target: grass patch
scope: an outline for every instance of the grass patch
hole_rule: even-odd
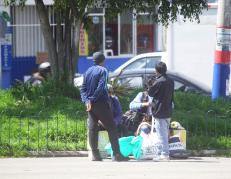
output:
[[[80,101],[79,90],[76,88],[67,86],[63,84],[57,84],[49,82],[40,87],[33,87],[29,85],[17,86],[9,90],[4,91],[0,91],[0,156],[28,156],[28,151],[59,150],[86,150],[87,146],[87,130],[86,123],[87,115],[84,104]],[[187,130],[187,148],[192,150],[211,149],[231,149],[231,114],[230,110],[231,102],[221,99],[213,101],[208,97],[201,96],[194,94],[177,92],[174,99],[175,107],[172,119],[181,123]],[[125,96],[120,96],[120,101],[124,112],[128,110],[130,101],[136,96],[140,89],[137,89]]]

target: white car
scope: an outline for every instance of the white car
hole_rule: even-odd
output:
[[[119,74],[127,70],[134,70],[150,69],[154,69],[156,64],[161,61],[166,62],[166,52],[153,52],[149,53],[145,53],[137,55],[133,57],[123,64],[116,69],[112,72],[111,72],[109,76],[113,75],[114,74]],[[76,74],[74,80],[74,86],[78,87],[82,87],[81,86],[83,82],[83,75],[79,74]]]
[[[122,71],[128,70],[132,70],[137,69],[135,70],[144,69],[154,69],[156,64],[161,61],[165,62],[166,64],[166,52],[153,52],[149,53],[145,53],[135,56],[120,66],[115,70],[113,71],[116,73],[120,73]]]

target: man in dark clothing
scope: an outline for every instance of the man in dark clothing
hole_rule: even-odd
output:
[[[174,81],[170,78],[168,77],[166,73],[167,69],[166,65],[164,62],[160,62],[156,65],[155,69],[156,69],[157,78],[152,87],[150,87],[149,92],[149,96],[153,97],[153,105],[152,114],[155,120],[155,127],[157,134],[158,137],[162,146],[158,156],[153,160],[169,160],[169,145],[168,141],[169,127],[172,111],[173,98],[174,90]]]
[[[81,90],[80,89],[82,101],[85,103],[89,121],[88,125],[89,129],[89,143],[91,147],[92,151],[93,161],[100,161],[102,160],[99,153],[98,146],[98,132],[99,128],[98,125],[98,121],[100,121],[104,128],[108,131],[109,137],[112,146],[114,157],[113,155],[113,160],[118,161],[122,161],[127,160],[121,154],[120,152],[117,133],[116,126],[113,120],[113,114],[111,110],[111,106],[107,86],[108,72],[103,66],[105,59],[104,55],[100,52],[95,52],[93,55],[94,65],[88,69],[84,75],[84,78]]]

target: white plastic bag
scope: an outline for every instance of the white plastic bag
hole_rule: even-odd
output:
[[[141,134],[142,138],[143,136],[143,141],[141,149],[141,155],[140,159],[143,160],[152,159],[158,155],[158,152],[161,148],[162,147],[161,144],[160,144],[158,139],[156,133],[151,133],[147,135],[146,136]]]

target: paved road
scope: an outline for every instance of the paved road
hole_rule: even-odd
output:
[[[192,158],[185,160],[172,160],[168,162],[139,161],[131,160],[128,162],[112,162],[111,160],[107,159],[102,162],[92,162],[86,157],[70,157],[66,158],[18,158],[0,159],[0,179],[71,179],[231,179],[231,158]]]

